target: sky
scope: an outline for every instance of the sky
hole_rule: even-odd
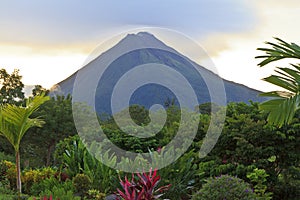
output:
[[[180,0],[112,0],[108,1],[100,0],[96,1],[92,0],[44,0],[10,1],[0,0],[0,68],[5,68],[9,73],[16,69],[20,69],[20,73],[23,77],[23,82],[27,85],[34,85],[39,84],[47,88],[61,81],[82,67],[90,54],[98,45],[106,41],[113,36],[135,29],[143,29],[143,27],[156,27],[176,31],[190,38],[204,49],[216,67],[220,76],[226,79],[263,91],[269,91],[277,88],[261,80],[273,72],[275,65],[260,68],[256,65],[260,62],[253,57],[263,54],[255,49],[265,46],[264,41],[274,41],[273,37],[279,37],[289,42],[294,42],[300,44],[300,28],[299,24],[300,14],[300,3],[296,0],[287,0],[283,1],[267,0],[262,1],[256,0]],[[187,56],[200,63],[205,61],[193,54],[191,47],[185,47],[181,40],[167,43],[176,49],[185,49]],[[280,62],[279,65],[287,66],[288,62]]]

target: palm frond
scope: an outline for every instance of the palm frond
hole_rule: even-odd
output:
[[[266,96],[274,98],[261,104],[260,105],[260,109],[269,112],[268,121],[279,126],[290,123],[300,106],[300,64],[291,64],[292,68],[283,68],[279,67],[274,71],[279,75],[272,75],[263,79],[263,80],[287,90],[288,91],[277,91],[269,92],[261,94],[261,96]],[[293,58],[300,59],[300,46],[294,43],[288,43],[278,38],[274,38],[278,41],[278,44],[268,42],[265,44],[271,45],[272,48],[258,48],[258,50],[265,52],[265,55],[255,57],[265,59],[258,64],[261,67],[275,61],[286,58]]]
[[[298,89],[297,85],[295,85],[295,83],[283,77],[275,75],[271,75],[271,76],[264,78],[263,80],[272,84],[278,86],[287,90],[293,93],[296,93]]]
[[[17,127],[13,125],[6,120],[5,119],[2,114],[2,110],[0,110],[0,136],[2,136],[6,138],[9,142],[10,143],[11,143],[14,148],[19,146],[16,145],[16,144],[18,140],[17,135],[15,133],[17,132],[16,128]]]
[[[297,44],[293,43],[290,44],[278,38],[274,38],[278,41],[278,44],[276,44],[271,42],[267,42],[265,43],[273,47],[271,48],[260,48],[256,49],[266,53],[266,55],[258,56],[254,58],[264,58],[264,60],[258,64],[261,67],[266,65],[269,63],[283,59],[288,58],[293,58],[300,59],[300,48]]]
[[[45,93],[41,93],[43,94],[36,96],[32,98],[29,98],[26,103],[26,107],[30,113],[31,114],[35,111],[45,102],[51,99],[50,98],[49,96],[45,96]]]
[[[272,97],[281,98],[290,98],[290,97],[294,96],[294,94],[286,91],[271,91],[273,92],[268,92],[262,93],[258,96],[267,97],[269,97],[274,98]]]
[[[278,125],[280,127],[291,122],[294,116],[296,111],[299,109],[300,101],[300,96],[296,95],[289,98],[280,98],[267,101],[259,105],[260,109],[269,112],[268,119],[270,123]]]
[[[33,98],[28,100],[25,107],[18,106],[10,104],[5,105],[0,108],[0,131],[2,136],[6,137],[9,142],[13,145],[16,150],[18,150],[20,142],[27,130],[32,127],[41,127],[44,123],[43,119],[37,118],[30,118],[33,112],[37,110],[45,101],[49,100],[49,96],[40,95],[42,96],[36,96]]]

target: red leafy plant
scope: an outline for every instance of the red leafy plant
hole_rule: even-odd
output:
[[[137,173],[138,179],[139,180],[135,181],[135,177],[133,173],[130,182],[126,176],[125,177],[125,181],[124,181],[120,179],[120,183],[124,191],[117,189],[118,192],[116,200],[154,200],[159,198],[164,194],[163,192],[168,190],[169,189],[171,185],[169,185],[163,186],[157,189],[156,188],[158,185],[161,179],[161,177],[157,174],[157,170],[152,171],[152,169],[150,169],[149,173]]]
[[[53,200],[52,195],[50,195],[49,199],[47,199],[49,198],[45,196],[40,198],[42,199],[40,200],[49,200]],[[32,198],[35,200],[36,200],[36,198]],[[57,200],[59,200],[58,198]]]

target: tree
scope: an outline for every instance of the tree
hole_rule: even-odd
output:
[[[52,97],[51,99],[41,106],[39,110],[33,114],[33,117],[43,116],[43,118],[46,123],[43,127],[43,129],[38,128],[34,128],[29,131],[31,133],[24,137],[24,142],[28,148],[20,150],[25,153],[27,157],[30,157],[32,162],[36,161],[35,166],[45,165],[48,166],[53,163],[53,154],[56,144],[61,140],[69,136],[75,135],[77,133],[73,119],[72,110],[72,100],[70,95],[66,96],[67,97],[62,96]]]
[[[291,68],[286,68],[278,67],[275,71],[279,75],[272,75],[268,77],[263,79],[264,80],[270,83],[285,89],[285,91],[275,91],[264,93],[263,92],[262,96],[272,97],[272,99],[265,102],[260,105],[261,109],[269,112],[268,119],[270,123],[278,125],[280,127],[291,122],[294,116],[296,111],[300,109],[300,64],[291,64]],[[288,43],[278,38],[274,38],[279,42],[277,44],[269,42],[265,42],[273,48],[258,48],[258,50],[263,51],[267,54],[265,55],[255,57],[265,59],[258,64],[261,67],[273,62],[283,59],[289,58],[300,59],[300,46],[294,43]]]
[[[48,90],[44,88],[40,85],[35,85],[33,90],[32,91],[32,95],[34,96],[41,95],[43,93],[47,95],[49,94],[49,90]]]
[[[300,111],[296,112],[295,118],[291,123],[280,128],[272,125],[267,122],[267,113],[263,112],[259,109],[259,103],[250,103],[252,104],[240,103],[228,103],[226,111],[226,118],[223,130],[214,148],[207,157],[200,159],[199,166],[201,179],[224,174],[233,175],[248,181],[246,175],[252,172],[256,168],[265,170],[268,175],[266,185],[268,188],[267,192],[273,192],[273,200],[293,199],[297,199],[300,189],[300,170],[299,166],[300,156],[299,148],[300,136]],[[206,129],[198,131],[198,138],[204,137]],[[206,118],[201,118],[200,125],[206,127],[210,123],[202,120]],[[198,140],[194,146],[200,146],[203,142]]]
[[[12,104],[16,104],[20,105],[20,104],[24,98],[24,93],[23,91],[24,85],[21,80],[22,78],[23,77],[19,75],[19,70],[15,69],[12,73],[11,75],[4,69],[0,69],[0,104],[4,104],[7,103]]]
[[[41,127],[44,123],[44,121],[38,117],[34,118],[30,118],[33,113],[45,102],[50,98],[47,96],[41,95],[33,98],[29,98],[26,102],[26,106],[24,107],[11,104],[7,104],[2,106],[0,110],[0,135],[4,136],[14,148],[15,152],[16,159],[17,175],[17,188],[19,193],[21,193],[21,186],[20,165],[20,156],[19,151],[20,147],[20,143],[23,137],[28,130],[32,127]]]

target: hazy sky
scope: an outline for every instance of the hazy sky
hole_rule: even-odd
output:
[[[272,41],[274,36],[300,44],[300,28],[299,24],[300,14],[300,3],[296,0],[287,0],[283,1],[269,0],[177,0],[112,0],[108,1],[100,0],[96,1],[88,0],[44,0],[10,1],[0,0],[0,68],[5,68],[10,72],[15,68],[19,68],[25,84],[40,84],[48,88],[67,77],[80,68],[90,53],[99,44],[113,35],[136,28],[149,27],[160,27],[178,31],[191,38],[204,48],[215,64],[221,76],[229,80],[244,84],[250,87],[267,91],[275,88],[259,79],[271,74],[273,66],[262,68],[257,67],[258,60],[253,57],[262,54],[255,49],[264,46],[263,41]],[[184,45],[179,41],[170,45],[177,49]],[[193,55],[187,55],[198,61]]]

